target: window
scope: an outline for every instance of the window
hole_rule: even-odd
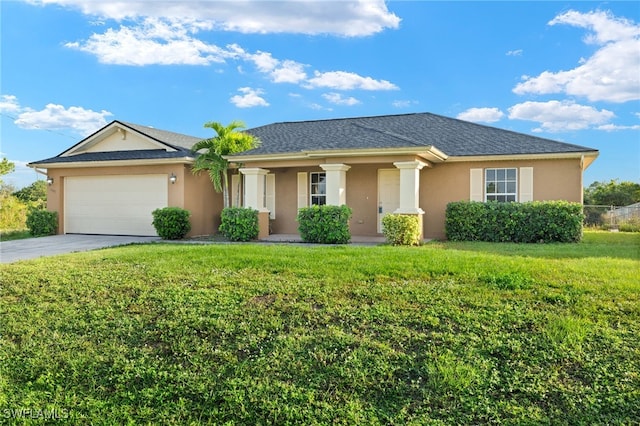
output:
[[[311,179],[310,186],[311,205],[326,205],[326,173],[322,172],[313,172],[309,174]]]
[[[517,168],[503,168],[499,169],[485,169],[485,201],[512,202],[517,201]]]

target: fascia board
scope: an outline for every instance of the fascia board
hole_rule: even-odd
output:
[[[329,150],[307,151],[292,153],[251,155],[241,156],[224,156],[228,161],[237,162],[271,161],[290,160],[298,160],[318,158],[349,157],[357,157],[393,155],[417,155],[434,162],[440,162],[446,160],[447,155],[434,147],[426,147],[419,149],[412,147],[406,148],[376,148],[348,150]]]
[[[584,157],[585,159],[590,158],[591,162],[600,154],[596,151],[589,151],[585,152],[555,153],[518,154],[490,155],[466,156],[449,156],[446,162],[481,162],[488,161],[523,160],[563,159],[579,159]]]
[[[137,160],[120,160],[98,161],[67,162],[53,163],[30,163],[26,165],[34,169],[38,168],[43,169],[72,168],[97,167],[111,167],[134,166],[164,165],[169,164],[193,164],[195,158],[189,157],[183,157],[181,158],[159,159]]]

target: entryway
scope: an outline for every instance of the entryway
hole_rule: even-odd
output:
[[[382,217],[387,214],[392,213],[398,209],[400,205],[400,170],[396,169],[378,169],[378,232],[382,234]]]

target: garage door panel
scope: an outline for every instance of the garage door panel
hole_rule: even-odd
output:
[[[130,235],[157,235],[151,223],[153,210],[168,206],[168,183],[166,175],[124,175],[122,176],[98,176],[66,177],[65,182],[65,233],[72,233]]]

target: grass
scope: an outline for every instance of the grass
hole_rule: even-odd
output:
[[[17,240],[22,239],[33,238],[28,230],[13,230],[9,231],[0,231],[0,241],[4,241]]]
[[[432,243],[418,248],[337,246],[333,247],[245,244],[184,245],[176,244],[136,245],[9,264],[0,266],[0,417],[17,417],[14,410],[49,410],[84,424],[529,424],[631,424],[640,422],[640,234],[587,233],[582,244],[538,245],[466,243]]]

